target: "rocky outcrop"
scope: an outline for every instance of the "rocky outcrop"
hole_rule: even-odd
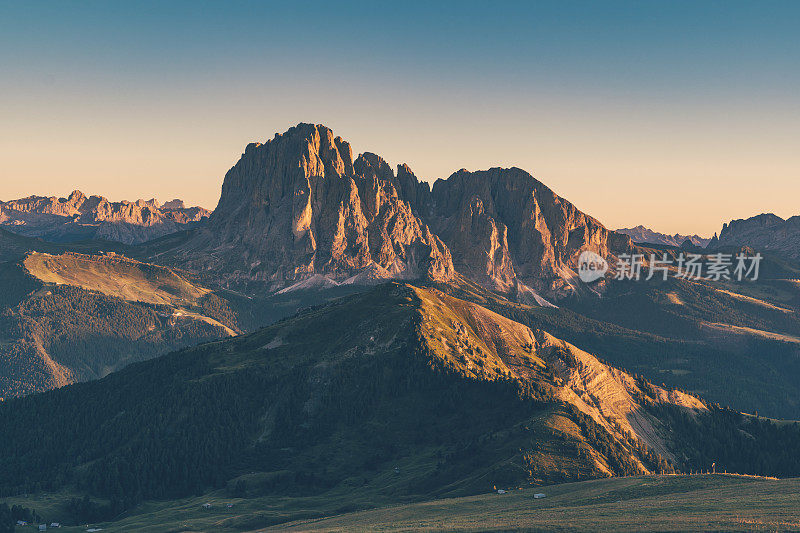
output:
[[[76,189],[66,198],[34,196],[0,203],[0,222],[6,229],[26,236],[37,237],[56,242],[68,242],[86,239],[101,239],[132,244],[143,242],[185,229],[207,218],[211,212],[199,207],[186,208],[181,200],[173,200],[160,207],[156,199],[146,200],[112,202],[101,196],[88,197]]]
[[[709,245],[709,248],[724,246],[747,246],[757,250],[775,252],[793,259],[800,259],[800,216],[791,217],[785,220],[773,214],[761,214],[750,218],[734,220],[724,225],[716,241]]]
[[[641,225],[631,228],[625,228],[617,229],[616,232],[630,236],[633,241],[637,243],[666,245],[671,246],[682,246],[687,241],[692,245],[703,248],[707,246],[712,239],[701,237],[698,235],[684,235],[677,233],[673,235],[666,234],[654,231]]]
[[[171,255],[173,260],[185,267],[221,276],[224,285],[242,287],[255,283],[270,290],[283,290],[320,274],[337,283],[373,283],[386,279],[411,279],[423,277],[439,281],[450,281],[457,271],[488,287],[539,301],[538,291],[556,297],[573,292],[578,286],[574,269],[578,253],[587,248],[605,256],[632,249],[629,237],[610,231],[520,169],[495,169],[473,173],[462,170],[431,187],[418,179],[407,165],[398,165],[396,172],[379,156],[367,152],[354,159],[350,145],[323,125],[301,124],[263,144],[251,143],[235,166],[225,176],[220,201],[206,226],[198,230]]]
[[[493,168],[487,171],[471,172],[462,169],[445,180],[439,180],[433,185],[430,217],[432,227],[450,247],[457,270],[482,283],[503,291],[520,290],[519,283],[556,296],[570,293],[575,289],[574,274],[578,253],[587,249],[605,256],[631,250],[630,238],[608,230],[596,220],[582,212],[521,169]]]
[[[424,277],[442,281],[452,280],[454,272],[449,250],[414,213],[410,204],[401,196],[405,177],[398,178],[381,158],[373,154],[363,154],[354,161],[350,145],[323,126],[301,124],[263,144],[249,144],[240,160],[225,176],[220,201],[206,226],[178,251],[178,258],[192,269],[220,271],[228,284],[251,281],[265,282],[270,289],[280,289],[318,274],[337,280],[345,280],[367,269],[377,270],[387,277],[409,279]]]
[[[264,143],[251,143],[225,177],[219,203],[205,223],[188,232],[143,248],[142,257],[204,273],[224,287],[252,290],[281,291],[313,278],[324,281],[323,286],[347,283],[372,284],[388,279],[452,281],[458,272],[487,287],[537,304],[582,290],[575,271],[579,253],[589,249],[605,257],[632,250],[630,237],[609,230],[522,170],[494,168],[479,172],[461,170],[431,186],[417,178],[405,163],[393,170],[379,155],[367,152],[354,158],[350,145],[323,125],[300,124]],[[18,233],[58,241],[98,238],[126,243],[142,243],[204,221],[209,212],[176,199],[160,205],[155,199],[117,202],[75,191],[67,198],[32,197],[0,204],[0,224]]]

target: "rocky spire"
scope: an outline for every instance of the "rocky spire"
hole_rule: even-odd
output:
[[[189,253],[187,259],[206,268],[223,269],[232,278],[249,278],[268,282],[276,288],[316,274],[324,274],[341,281],[373,265],[390,277],[403,278],[428,277],[441,280],[451,280],[454,271],[448,249],[414,213],[410,205],[398,193],[396,177],[389,166],[375,154],[363,154],[354,163],[350,145],[323,125],[300,124],[262,144],[254,143],[247,146],[241,158],[225,176],[220,201],[209,222],[207,231],[196,238],[203,251]],[[208,254],[209,248],[225,252]]]
[[[351,146],[323,125],[300,124],[264,143],[251,143],[225,177],[220,201],[208,224],[178,250],[178,260],[186,267],[220,272],[229,283],[263,282],[272,290],[279,290],[319,274],[340,282],[369,271],[369,277],[453,279],[456,269],[477,282],[507,292],[525,290],[524,285],[556,295],[572,292],[578,253],[587,248],[605,256],[631,250],[631,238],[611,231],[520,169],[494,169],[475,173],[462,170],[430,187],[416,178],[408,165],[399,165],[396,172],[379,156],[368,151],[353,159]]]

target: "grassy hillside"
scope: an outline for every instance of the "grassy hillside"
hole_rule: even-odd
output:
[[[477,305],[431,290],[391,283],[302,313],[254,333],[203,345],[130,366],[99,380],[0,403],[0,432],[6,439],[0,460],[0,495],[53,492],[90,496],[86,502],[62,502],[61,515],[84,523],[139,512],[148,500],[170,500],[204,494],[218,502],[228,499],[270,502],[258,514],[224,516],[227,526],[253,529],[298,518],[343,512],[354,508],[481,493],[500,487],[509,489],[574,480],[660,471],[699,469],[714,459],[721,470],[729,465],[755,473],[798,475],[800,466],[795,456],[773,453],[776,448],[791,450],[800,445],[800,429],[708,408],[696,399],[666,390],[608,367],[589,354],[549,335],[512,322]]]
[[[1,424],[14,435],[12,449],[29,450],[22,456],[4,458],[4,479],[15,482],[42,472],[31,488],[71,482],[96,494],[124,498],[143,496],[164,497],[213,486],[256,468],[276,477],[273,485],[242,479],[241,490],[277,490],[280,485],[319,491],[329,489],[355,475],[361,485],[395,464],[427,464],[393,490],[410,494],[478,490],[494,480],[529,476],[518,450],[524,443],[551,441],[553,457],[539,474],[544,477],[605,474],[595,466],[594,451],[585,445],[586,459],[574,457],[584,440],[581,425],[591,424],[570,412],[548,407],[540,400],[520,398],[518,387],[505,380],[464,380],[461,376],[431,371],[429,357],[417,340],[418,304],[411,289],[389,286],[308,312],[254,334],[202,346],[127,368],[98,382],[78,385],[41,395],[7,402],[0,411]],[[29,427],[22,422],[33,412],[59,412],[63,421]],[[29,454],[31,442],[44,454],[53,433],[59,436],[58,455]],[[210,462],[206,469],[184,471],[189,461]],[[41,461],[49,461],[44,470],[64,472],[60,480],[44,473]],[[169,457],[170,468],[147,457]],[[119,470],[118,464],[137,465],[136,471]],[[99,433],[107,437],[98,441],[88,436]],[[552,429],[565,419],[564,431]]]
[[[14,262],[22,260],[27,254],[33,251],[55,254],[59,254],[69,251],[91,254],[96,254],[102,251],[112,251],[118,253],[132,254],[136,248],[117,243],[102,241],[89,241],[64,244],[47,242],[40,239],[22,236],[0,228],[0,262]]]
[[[225,335],[224,327],[198,320],[175,319],[171,308],[126,301],[70,286],[39,286],[14,305],[7,307],[0,316],[0,398],[50,389],[73,382],[101,377],[132,362],[148,359],[176,349]],[[16,270],[15,275],[35,286],[35,282],[26,279],[22,273]]]
[[[17,396],[103,376],[132,362],[148,359],[186,346],[236,333],[236,316],[227,303],[207,289],[195,285],[170,270],[128,260],[120,256],[98,256],[69,253],[54,255],[29,250],[22,261],[0,263],[0,389],[0,397]],[[39,241],[21,238],[21,244],[30,247]]]
[[[266,496],[245,498],[232,496],[223,490],[178,500],[145,502],[111,522],[88,520],[90,524],[110,533],[162,531],[308,531],[344,532],[359,531],[650,531],[773,531],[794,530],[800,527],[796,511],[800,504],[800,479],[777,479],[721,474],[649,476],[601,479],[511,490],[504,494],[493,492],[451,498],[399,503],[377,494],[369,488],[351,487],[319,496],[297,497]],[[68,492],[9,498],[2,501],[35,509],[47,522],[68,520],[69,502],[76,497]],[[85,525],[61,528],[65,533],[85,531]],[[536,493],[546,494],[544,499],[534,499]],[[209,509],[202,508],[205,502],[213,506]]]
[[[189,306],[196,305],[199,299],[212,291],[192,283],[171,269],[131,260],[117,255],[94,256],[72,253],[56,255],[34,252],[26,257],[23,263],[27,271],[42,282],[60,285],[70,285],[131,301],[137,301],[154,305]]]
[[[113,253],[98,255],[64,252],[63,246],[12,235],[11,240],[20,246],[10,255],[21,260],[0,263],[0,398],[50,389],[74,382],[102,377],[131,363],[151,358],[180,348],[258,328],[294,313],[299,309],[354,292],[360,288],[347,287],[326,291],[299,291],[289,294],[257,298],[221,290],[213,291],[201,284],[195,276],[178,270],[141,262]],[[81,250],[91,243],[75,244]]]
[[[148,359],[182,347],[236,333],[235,315],[224,301],[206,289],[196,286],[169,270],[116,257],[96,256],[69,253],[58,255],[29,251],[22,262],[0,262],[0,397],[14,396],[50,389],[74,382],[101,377],[132,362]]]
[[[796,530],[800,525],[796,511],[800,504],[800,479],[778,480],[721,475],[664,476],[621,478],[573,483],[499,494],[491,494],[425,502],[343,514],[329,518],[300,521],[261,531],[442,531],[510,531],[514,530],[561,531],[757,531]],[[533,499],[534,492],[547,494],[544,499]]]
[[[745,411],[781,418],[800,419],[800,362],[800,343],[780,339],[800,337],[800,320],[797,313],[800,286],[791,280],[765,279],[757,283],[701,283],[678,280],[611,283],[602,298],[583,298],[559,302],[559,309],[528,306],[510,301],[462,279],[455,285],[436,285],[440,289],[460,298],[476,302],[504,316],[533,328],[540,328],[593,354],[612,365],[659,384],[697,394],[709,401]]]
[[[800,347],[796,340],[800,334],[800,321],[795,306],[800,290],[782,281],[769,280],[759,283],[723,284],[670,280],[666,282],[638,282],[613,284],[602,299],[569,302],[565,305],[583,319],[593,322],[570,334],[564,326],[553,328],[555,335],[565,334],[567,338],[598,354],[611,363],[646,376],[653,381],[696,393],[711,401],[742,410],[786,418],[800,418],[800,360],[797,356]]]

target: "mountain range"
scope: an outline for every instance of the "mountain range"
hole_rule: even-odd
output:
[[[354,157],[351,145],[323,125],[301,124],[263,143],[251,143],[224,178],[219,203],[212,213],[174,201],[113,202],[75,192],[65,199],[36,197],[2,203],[0,237],[0,426],[5,451],[0,456],[0,495],[77,494],[59,509],[73,523],[112,521],[149,502],[203,495],[259,502],[262,511],[220,519],[214,527],[252,529],[372,506],[610,476],[689,472],[710,467],[757,475],[800,476],[800,426],[757,415],[794,419],[800,418],[800,319],[800,266],[792,252],[792,222],[769,216],[731,223],[707,246],[716,250],[763,250],[760,279],[753,281],[665,279],[617,280],[610,274],[588,285],[578,279],[578,255],[589,249],[611,264],[623,254],[679,253],[680,237],[657,234],[641,226],[613,232],[519,168],[459,171],[430,185],[402,164],[394,168],[370,151]],[[184,524],[163,522],[143,530],[187,530]]]
[[[399,165],[396,172],[379,156],[367,152],[354,159],[350,145],[324,126],[300,124],[262,144],[252,143],[225,177],[220,201],[208,222],[169,250],[159,250],[156,258],[199,272],[214,272],[229,289],[256,286],[271,293],[318,275],[339,283],[372,283],[378,280],[424,278],[449,282],[457,271],[492,289],[517,295],[540,290],[548,297],[562,297],[576,291],[576,254],[587,248],[605,256],[631,250],[630,238],[610,231],[520,169],[497,169],[473,173],[463,170],[430,186],[416,177],[406,165]]]
[[[264,143],[251,143],[224,178],[219,204],[211,215],[177,232],[134,245],[108,240],[53,242],[0,231],[0,260],[6,261],[4,342],[0,345],[7,369],[0,396],[13,396],[98,377],[133,362],[204,340],[253,331],[302,308],[391,280],[431,282],[461,288],[474,284],[481,288],[459,292],[482,304],[488,291],[519,305],[555,309],[558,316],[523,316],[504,305],[494,309],[532,326],[539,322],[566,340],[599,353],[616,364],[637,368],[648,376],[741,408],[749,406],[784,416],[796,410],[795,387],[777,370],[792,365],[791,348],[773,340],[800,337],[792,309],[796,298],[791,281],[798,267],[768,258],[762,268],[762,284],[723,286],[711,283],[636,284],[630,287],[603,279],[588,286],[576,278],[577,253],[589,248],[613,263],[615,254],[648,251],[621,233],[610,231],[522,170],[496,168],[479,172],[460,171],[429,186],[402,163],[393,170],[381,157],[368,152],[354,158],[349,144],[322,125],[300,124]],[[138,213],[183,213],[181,202],[113,204],[75,192],[67,199],[33,199],[3,204],[52,217],[97,217],[94,213],[126,205]],[[111,306],[132,324],[117,329],[97,323],[96,306]],[[648,355],[653,337],[672,358],[661,361]],[[729,337],[746,338],[753,346],[744,355],[727,342]],[[58,218],[42,234],[56,236],[66,224]],[[715,366],[711,361],[721,357],[739,361],[734,368]],[[760,353],[763,368],[754,367],[746,354]],[[755,381],[746,385],[740,376],[744,367]],[[742,383],[735,395],[723,383]],[[768,387],[771,393],[756,395],[756,388]]]
[[[31,197],[1,204],[5,228],[43,242],[5,234],[5,250],[16,263],[10,270],[29,293],[10,299],[3,353],[8,354],[7,374],[0,388],[0,396],[17,395],[102,376],[128,363],[205,339],[268,324],[254,317],[277,317],[296,309],[290,304],[277,313],[252,311],[268,297],[273,306],[282,295],[338,287],[341,294],[390,280],[454,281],[460,275],[521,302],[545,305],[581,289],[574,270],[577,253],[586,247],[606,256],[631,249],[630,239],[607,229],[520,169],[497,169],[473,173],[463,170],[431,186],[417,179],[407,165],[399,165],[395,173],[381,157],[368,152],[354,158],[350,145],[322,125],[301,124],[263,144],[251,143],[224,179],[219,204],[210,216],[200,208],[186,208],[178,199],[160,206],[156,200],[114,203],[75,191],[67,198]],[[135,325],[114,329],[96,322],[85,302],[101,302],[135,318]],[[172,290],[185,291],[188,285],[191,298],[163,298]],[[185,280],[158,286],[157,278]],[[71,312],[70,322],[51,318]],[[36,318],[27,310],[45,308]],[[102,358],[96,357],[101,345],[106,350]],[[89,349],[75,349],[78,340]]]
[[[0,223],[5,229],[24,236],[39,237],[49,241],[64,242],[98,239],[133,244],[143,242],[184,229],[207,218],[210,212],[200,207],[186,207],[182,200],[176,199],[160,205],[155,199],[147,200],[112,202],[101,196],[87,196],[76,189],[66,198],[34,196],[0,203]]]
[[[691,244],[698,247],[705,248],[712,239],[701,237],[698,235],[682,235],[677,233],[673,235],[666,234],[654,231],[641,225],[635,227],[616,229],[617,232],[630,236],[633,241],[639,243],[644,243],[655,244],[679,247],[687,241]]]

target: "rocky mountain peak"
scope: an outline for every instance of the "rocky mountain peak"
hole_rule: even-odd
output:
[[[800,217],[795,216],[785,220],[777,215],[770,213],[765,213],[746,219],[737,219],[723,225],[717,240],[713,241],[713,247],[726,246],[750,246],[757,250],[776,252],[787,257],[795,259],[800,258]]]
[[[227,285],[256,282],[272,290],[281,290],[320,275],[338,283],[351,279],[409,279],[427,277],[438,280],[451,280],[457,270],[484,285],[507,292],[534,294],[540,289],[556,296],[577,290],[575,267],[579,252],[587,248],[604,255],[631,250],[631,238],[610,231],[519,168],[495,168],[480,172],[461,170],[431,186],[417,178],[407,164],[398,165],[396,171],[376,153],[365,152],[354,159],[351,146],[325,126],[301,123],[263,143],[249,143],[239,161],[225,175],[220,201],[207,226],[176,251],[176,259],[193,268],[221,272]]]
[[[240,159],[225,176],[220,201],[209,222],[208,231],[197,237],[201,251],[188,253],[185,259],[204,268],[217,268],[226,272],[230,280],[258,280],[278,289],[318,273],[340,281],[374,266],[387,277],[409,279],[424,276],[444,280],[451,279],[454,274],[448,249],[413,212],[412,208],[399,194],[395,175],[387,163],[375,154],[364,153],[354,163],[351,146],[325,126],[302,123],[264,143],[250,143]],[[208,259],[208,248],[236,251],[219,262]]]
[[[436,180],[432,190],[432,201],[435,209],[433,228],[450,247],[458,270],[496,289],[509,290],[521,284],[556,295],[569,293],[576,289],[574,269],[578,253],[587,248],[604,256],[632,249],[630,238],[608,230],[595,219],[585,214],[522,169],[516,168],[493,168],[486,171],[472,172],[462,169],[445,180]]]
[[[71,203],[77,204],[81,203],[87,199],[84,193],[79,190],[73,190],[70,194],[67,200]]]

